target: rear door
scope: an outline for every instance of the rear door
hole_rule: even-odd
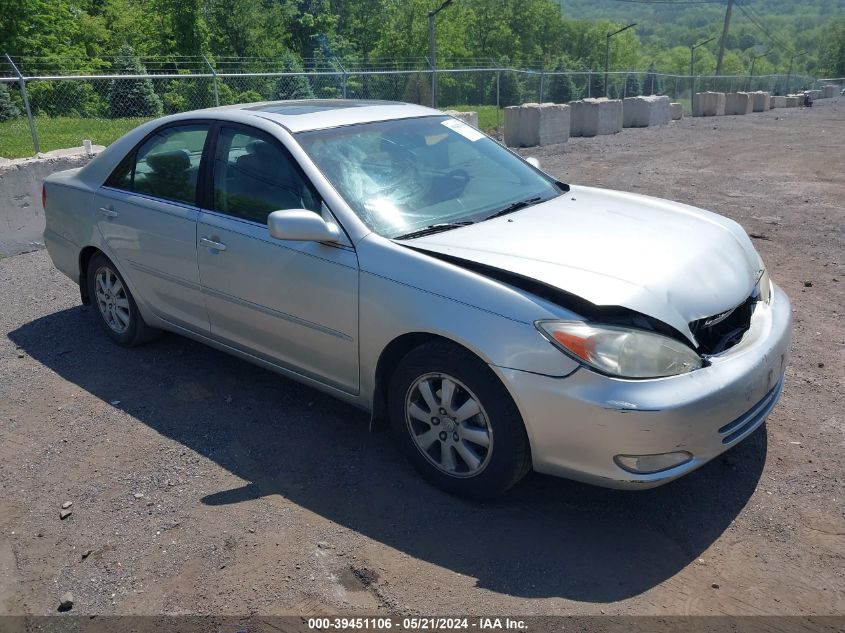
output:
[[[196,257],[197,194],[205,147],[209,136],[210,122],[191,122],[165,126],[153,133],[124,160],[96,194],[95,203],[99,229],[109,250],[141,298],[159,317],[178,325],[200,332],[208,332],[209,324],[199,280]]]
[[[270,237],[266,217],[274,210],[304,208],[334,219],[295,161],[278,140],[252,127],[221,123],[213,151],[210,205],[200,215],[197,232],[199,269],[213,336],[263,359],[353,394],[358,392],[358,262],[353,246],[280,240]]]

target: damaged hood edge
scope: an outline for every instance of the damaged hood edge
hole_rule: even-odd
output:
[[[738,306],[752,293],[759,273],[758,256],[741,227],[727,218],[685,205],[638,195],[583,187],[572,187],[571,191],[559,197],[508,216],[402,243],[417,250],[470,262],[532,280],[576,296],[597,306],[621,306],[667,323],[696,345],[689,323]]]

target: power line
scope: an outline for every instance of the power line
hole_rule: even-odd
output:
[[[758,28],[773,42],[790,53],[794,53],[794,49],[790,46],[779,36],[777,36],[771,32],[771,30],[761,23],[760,19],[751,14],[748,7],[736,1],[736,5],[749,21]]]

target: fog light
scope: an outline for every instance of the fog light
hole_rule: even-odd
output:
[[[652,474],[673,468],[689,462],[693,457],[689,452],[684,451],[650,455],[618,455],[613,458],[618,466],[629,472],[637,474]]]

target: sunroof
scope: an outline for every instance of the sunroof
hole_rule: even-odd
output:
[[[358,107],[365,107],[371,105],[380,105],[394,103],[387,101],[364,101],[342,100],[306,100],[302,101],[289,101],[258,105],[245,109],[285,115],[302,115],[332,110],[344,109]]]

